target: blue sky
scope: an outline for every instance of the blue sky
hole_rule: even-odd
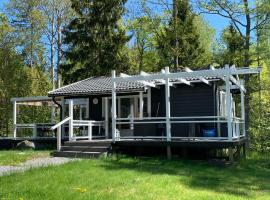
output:
[[[228,21],[221,17],[216,15],[203,15],[203,17],[210,25],[211,26],[216,30],[216,36],[218,37],[221,32],[226,25],[228,25]],[[8,2],[8,0],[0,0],[0,9],[3,10],[3,7],[4,3]],[[132,0],[129,0],[127,4],[127,7],[131,7],[135,5],[132,4]]]

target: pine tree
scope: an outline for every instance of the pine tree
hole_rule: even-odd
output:
[[[125,64],[127,59],[122,50],[127,41],[129,40],[120,24],[121,17],[124,12],[124,5],[127,0],[112,0],[108,1],[100,0],[72,0],[72,7],[76,12],[78,17],[72,20],[64,32],[64,43],[69,47],[64,53],[66,64],[62,66],[64,82],[66,83],[75,81],[92,76],[106,75],[109,74],[112,69],[123,70],[128,66]]]
[[[44,19],[40,11],[41,5],[41,1],[31,0],[11,0],[7,3],[6,8],[8,15],[11,20],[11,24],[14,29],[14,34],[16,37],[19,49],[21,54],[24,58],[24,61],[26,65],[32,68],[34,66],[44,67],[45,61],[43,56],[44,50],[44,45],[42,41],[42,31],[44,23]]]
[[[222,35],[222,40],[226,47],[226,48],[222,56],[224,61],[221,64],[225,65],[226,64],[240,66],[238,67],[244,66],[244,59],[243,61],[244,53],[244,41],[243,39],[237,31],[232,24],[231,24],[223,30]]]
[[[198,32],[194,24],[195,14],[193,14],[190,6],[188,0],[178,0],[174,2],[176,3],[175,9],[177,9],[176,18],[172,16],[167,26],[166,25],[158,38],[158,48],[161,59],[160,65],[165,66],[173,66],[176,71],[179,66],[187,67],[191,67],[192,68],[201,66],[205,49],[201,48],[200,41],[200,37]]]

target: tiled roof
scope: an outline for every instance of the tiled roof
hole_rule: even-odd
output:
[[[87,79],[65,86],[60,88],[49,92],[47,96],[73,96],[86,95],[93,94],[91,95],[106,94],[111,94],[112,86],[112,82],[111,77],[92,77]],[[128,92],[143,91],[145,86],[143,83],[137,82],[133,82],[123,81],[125,82],[118,83],[116,88],[117,92]],[[189,78],[185,79],[188,81],[195,82],[200,80],[196,77]],[[218,79],[217,77],[203,77],[208,80],[213,80]],[[171,80],[171,82],[177,82],[176,78],[175,80]],[[158,81],[152,81],[158,83]]]
[[[60,88],[49,92],[47,96],[66,96],[92,94],[110,94],[112,89],[112,82],[111,77],[97,77],[93,78],[93,77],[65,86]],[[122,82],[117,84],[117,89],[116,87],[117,92],[125,92],[140,91],[144,90],[144,84],[137,82]]]

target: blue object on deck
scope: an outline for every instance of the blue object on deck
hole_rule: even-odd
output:
[[[216,130],[214,129],[203,129],[203,137],[216,137]]]

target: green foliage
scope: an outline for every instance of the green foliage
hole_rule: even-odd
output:
[[[127,59],[126,55],[122,51],[129,38],[125,35],[125,31],[121,26],[119,21],[124,11],[124,5],[127,0],[114,0],[108,1],[98,0],[94,1],[82,0],[72,0],[72,7],[78,15],[67,27],[65,31],[65,42],[68,46],[68,50],[64,53],[67,61],[62,67],[64,80],[67,83],[72,82],[93,76],[109,74],[112,69],[116,69],[120,71],[126,71],[129,67],[125,64]]]
[[[206,61],[205,56],[206,50],[200,42],[200,36],[198,28],[196,27],[195,19],[195,15],[192,11],[190,7],[189,2],[185,0],[177,0],[178,10],[177,18],[175,19],[172,17],[169,23],[162,28],[159,34],[157,39],[158,43],[158,51],[161,58],[160,63],[161,66],[173,66],[175,57],[178,57],[179,66],[186,67],[195,68],[202,67],[208,65],[210,60]],[[178,42],[178,45],[175,44]]]
[[[131,62],[131,67],[130,71],[133,72],[145,71],[149,71],[151,72],[159,70],[157,67],[159,60],[158,55],[156,49],[157,43],[156,45],[155,31],[160,25],[160,19],[150,19],[152,18],[146,16],[142,16],[129,21],[128,22],[127,28],[132,32],[134,40],[134,44],[133,45],[130,49],[130,55],[129,55]]]
[[[15,43],[12,36],[12,27],[8,23],[7,18],[3,15],[1,15],[0,20],[0,60],[0,135],[7,135],[11,133],[12,127],[12,107],[11,98],[15,97],[30,96],[35,96],[46,95],[50,87],[47,76],[41,69],[37,68],[30,68],[24,67],[23,58],[15,52]],[[36,119],[43,117],[43,113],[41,113]],[[21,113],[23,114],[23,110]]]
[[[251,96],[251,109],[250,116],[251,120],[250,125],[251,149],[262,152],[270,152],[270,81],[269,76],[270,78],[270,73],[269,69],[265,63],[263,66],[263,70],[260,76],[260,82],[257,80],[257,87],[260,86]],[[255,82],[253,79],[253,83]]]
[[[11,20],[11,24],[14,29],[13,34],[16,39],[18,49],[20,49],[26,65],[31,67],[35,66],[44,67],[45,63],[44,56],[44,47],[41,41],[42,34],[42,30],[44,26],[44,19],[41,12],[41,2],[34,0],[10,0],[6,6],[7,13],[8,13]]]
[[[244,54],[244,41],[243,39],[237,31],[232,24],[231,24],[222,31],[221,39],[221,43],[215,53],[215,55],[214,62],[218,63],[222,66],[223,66],[227,64],[232,65],[237,65],[235,66],[240,67],[244,66],[244,62],[243,58]]]

